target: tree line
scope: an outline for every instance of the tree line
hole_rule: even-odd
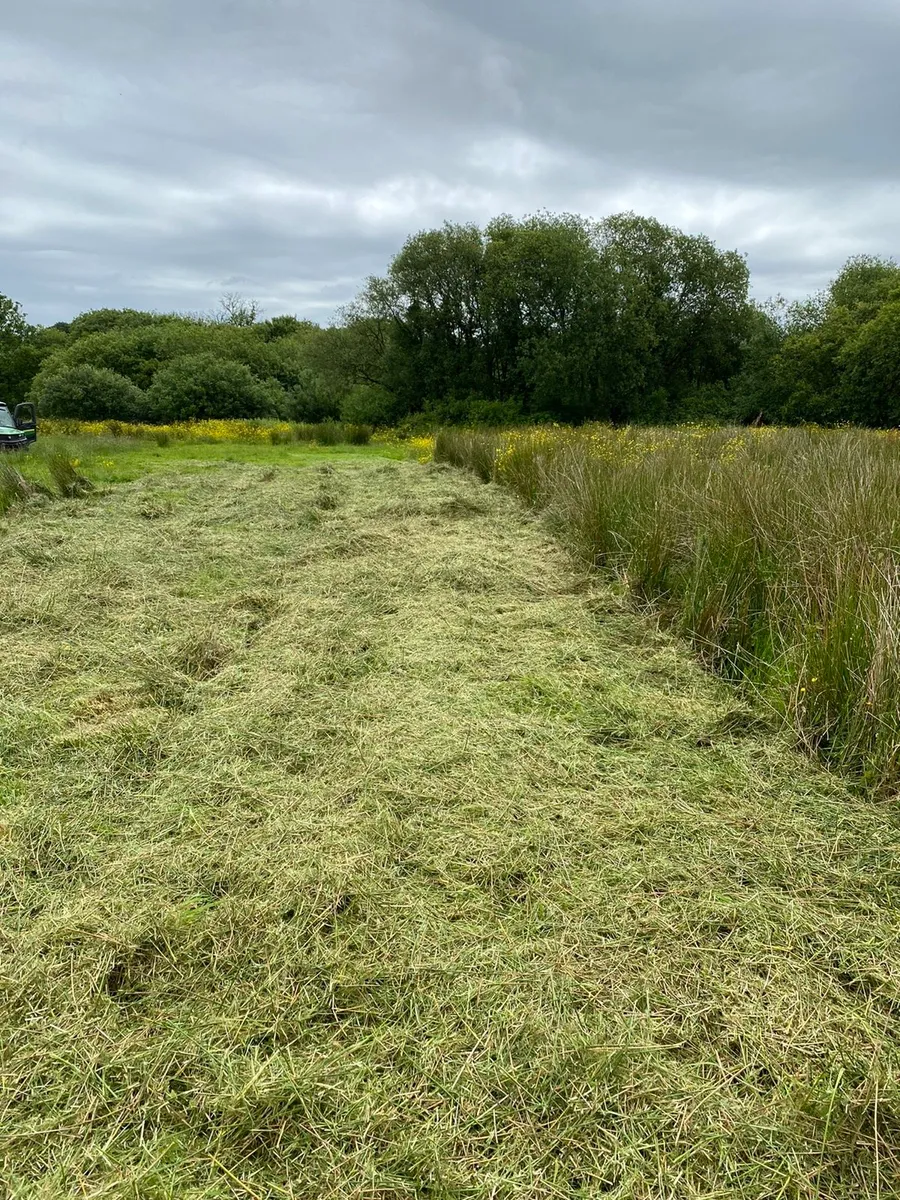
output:
[[[264,320],[256,305],[228,295],[214,315],[164,314],[125,309],[97,309],[50,327],[30,326],[16,302],[0,295],[0,402],[33,399],[44,415],[157,422],[218,417],[279,417],[307,422],[337,418],[374,424],[509,423],[520,421],[666,422],[695,419],[747,422],[900,424],[900,265],[872,255],[851,258],[825,291],[800,303],[754,303],[749,296],[749,273],[744,256],[645,217],[624,213],[601,220],[545,213],[518,220],[503,215],[484,226],[452,223],[409,237],[382,277],[372,277],[334,325],[324,327],[286,315]]]

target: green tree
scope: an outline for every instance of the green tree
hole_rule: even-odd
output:
[[[399,404],[397,397],[378,385],[359,383],[351,388],[341,400],[339,412],[341,420],[351,424],[379,426],[389,426],[398,422],[405,414]]]
[[[299,374],[298,378],[285,389],[285,399],[281,415],[290,420],[301,422],[318,422],[336,419],[339,414],[338,401],[322,376],[310,368],[303,368]]]
[[[283,410],[286,399],[284,391],[276,381],[257,379],[246,365],[208,353],[200,353],[180,358],[158,370],[147,394],[155,419],[161,421],[212,419],[217,418],[255,418],[277,415]]]
[[[849,259],[831,285],[828,294],[828,307],[838,306],[846,310],[855,325],[862,324],[876,317],[883,304],[900,299],[900,266],[893,260],[876,256],[858,255]]]
[[[850,258],[826,290],[785,308],[780,335],[770,346],[770,358],[747,356],[738,391],[755,371],[756,402],[772,419],[787,423],[808,422],[830,424],[848,420],[876,426],[891,422],[894,411],[890,337],[894,329],[891,311],[900,300],[900,266],[890,260],[867,255]]]
[[[731,382],[731,391],[724,394],[717,410],[707,413],[695,407],[686,415],[693,417],[710,416],[747,422],[758,421],[768,423],[781,419],[785,399],[775,368],[776,358],[785,340],[785,301],[780,297],[763,304],[753,304],[749,312],[747,329],[741,355],[742,366]]]
[[[318,330],[304,343],[303,355],[309,366],[318,373],[336,396],[344,396],[357,384],[387,389],[387,379],[389,351],[392,345],[392,328],[398,319],[377,304],[371,306],[368,298],[346,306],[341,313],[341,324]],[[370,280],[367,291],[373,287],[378,281]]]
[[[101,420],[114,419],[126,421],[146,420],[150,414],[147,396],[125,377],[111,370],[84,363],[38,378],[29,393],[29,399],[36,403],[41,415],[86,420]]]
[[[158,371],[168,363],[187,355],[210,354],[219,358],[244,364],[260,379],[274,378],[286,389],[302,385],[311,364],[305,348],[309,336],[287,336],[271,341],[259,336],[256,328],[201,323],[190,319],[169,319],[161,322],[116,328],[103,332],[88,333],[73,340],[69,338],[42,363],[41,371],[48,374],[82,363],[114,370],[143,389],[150,387]]]
[[[610,405],[605,376],[607,346],[613,329],[612,280],[596,249],[594,224],[571,214],[556,215],[543,213],[518,222],[505,215],[488,224],[482,308],[491,384],[487,394],[502,405],[513,404],[525,413],[576,420],[609,416]]]
[[[23,400],[39,368],[46,351],[39,339],[39,331],[29,324],[19,304],[6,296],[0,295],[0,401],[11,407]]]
[[[177,321],[110,328],[104,331],[89,332],[72,339],[51,355],[42,366],[42,374],[51,374],[69,367],[86,364],[111,370],[125,377],[142,389],[149,387],[157,370],[165,363],[184,354],[203,351],[205,327],[186,321]]]
[[[386,280],[370,280],[363,297],[363,309],[370,331],[381,339],[385,348],[383,384],[398,397],[406,412],[420,411],[428,398],[485,391],[491,384],[480,300],[484,271],[484,237],[477,226],[446,224],[442,229],[422,232],[409,239],[391,262]]]
[[[753,318],[748,296],[749,272],[744,258],[735,251],[720,251],[708,237],[689,235],[649,218],[626,212],[601,221],[598,231],[600,254],[615,283],[615,331],[610,343],[607,386],[618,399],[618,419],[660,419],[679,415],[680,401],[697,389],[729,379],[741,366],[743,349]]]
[[[842,410],[848,419],[871,426],[900,426],[900,299],[882,305],[875,317],[865,323],[844,343],[837,356],[841,374],[841,390]]]
[[[695,390],[722,384],[738,370],[751,319],[746,262],[736,253],[719,251],[708,239],[691,236],[628,213],[597,224],[576,216],[541,213],[518,222],[504,215],[486,227],[450,224],[412,236],[394,258],[385,277],[370,279],[356,304],[346,313],[343,331],[332,338],[330,349],[356,358],[354,381],[378,385],[394,395],[402,412],[459,412],[479,402],[538,417],[638,419],[676,415],[682,398]]]
[[[95,333],[105,333],[139,328],[143,326],[163,324],[167,321],[181,319],[170,315],[166,315],[127,308],[122,309],[103,308],[87,311],[78,315],[69,325],[67,330],[71,341]]]
[[[266,341],[274,341],[288,337],[305,339],[314,335],[320,328],[313,322],[300,319],[292,315],[280,315],[261,323],[256,326],[259,333]]]
[[[8,346],[25,340],[33,331],[21,309],[21,305],[7,296],[0,294],[0,350]]]

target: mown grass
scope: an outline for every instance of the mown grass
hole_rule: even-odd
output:
[[[86,430],[82,422],[79,433],[52,433],[53,425],[45,421],[36,447],[28,452],[0,456],[0,512],[25,499],[30,501],[20,513],[23,518],[61,493],[54,476],[54,470],[66,470],[65,462],[90,483],[99,487],[138,480],[150,473],[172,471],[199,472],[221,463],[240,464],[251,463],[274,467],[304,467],[330,461],[402,460],[422,455],[420,443],[399,438],[382,436],[365,444],[342,443],[336,445],[302,441],[271,441],[267,439],[201,440],[171,439],[160,445],[154,438],[119,435]]]
[[[729,677],[749,683],[762,702],[788,722],[802,745],[879,795],[894,793],[900,776],[900,440],[893,434],[812,429],[619,429],[590,427],[580,430],[544,428],[508,433],[445,431],[438,436],[437,457],[507,485],[529,505],[548,514],[556,531],[586,564],[615,570],[639,603],[652,605],[672,627],[689,637],[706,662]]]
[[[1,520],[0,637],[0,1180],[12,1197],[275,1198],[655,1199],[890,1197],[900,1184],[899,830],[886,814],[804,760],[672,640],[629,611],[602,578],[585,576],[503,492],[441,467],[333,454],[283,469],[274,446],[271,462],[184,464]]]

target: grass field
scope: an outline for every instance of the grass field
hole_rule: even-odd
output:
[[[799,744],[876,796],[891,797],[900,785],[900,437],[896,431],[702,427],[618,428],[596,425],[576,429],[544,427],[508,432],[444,430],[438,437],[436,457],[502,483],[534,509],[545,513],[557,534],[588,567],[602,567],[619,576],[638,605],[647,607],[690,640],[705,663],[744,685],[791,729]]]
[[[28,498],[0,517],[0,872],[0,1180],[9,1196],[57,1197],[519,1200],[582,1197],[628,1200],[885,1198],[900,1188],[900,829],[891,810],[863,799],[791,748],[776,724],[694,663],[688,649],[628,609],[623,591],[577,567],[511,495],[446,466],[414,463],[403,448],[103,446],[74,455],[97,489],[79,499]]]

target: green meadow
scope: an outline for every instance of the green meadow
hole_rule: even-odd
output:
[[[885,1200],[900,1189],[900,840],[883,737],[871,778],[850,753],[829,759],[762,668],[764,642],[714,636],[751,612],[789,638],[788,610],[747,600],[761,545],[724,539],[739,453],[752,455],[753,470],[827,478],[813,451],[725,448],[726,436],[677,473],[674,446],[629,455],[602,477],[572,443],[546,453],[531,435],[440,435],[436,462],[421,463],[403,443],[333,446],[49,438],[33,457],[3,461],[7,506],[0,523],[0,1179],[11,1198],[63,1197],[522,1200],[578,1197],[665,1200]],[[710,546],[734,554],[733,588],[719,592],[687,553],[704,512]],[[813,566],[811,534],[799,562],[782,546],[784,606]],[[703,611],[698,580],[722,601],[701,639],[683,613]],[[858,523],[843,563],[860,565],[868,552]],[[855,490],[860,503],[873,479],[890,480],[889,466],[876,464]],[[768,531],[801,530],[786,502]],[[670,513],[667,542],[647,514]],[[844,466],[870,450],[846,445]]]

